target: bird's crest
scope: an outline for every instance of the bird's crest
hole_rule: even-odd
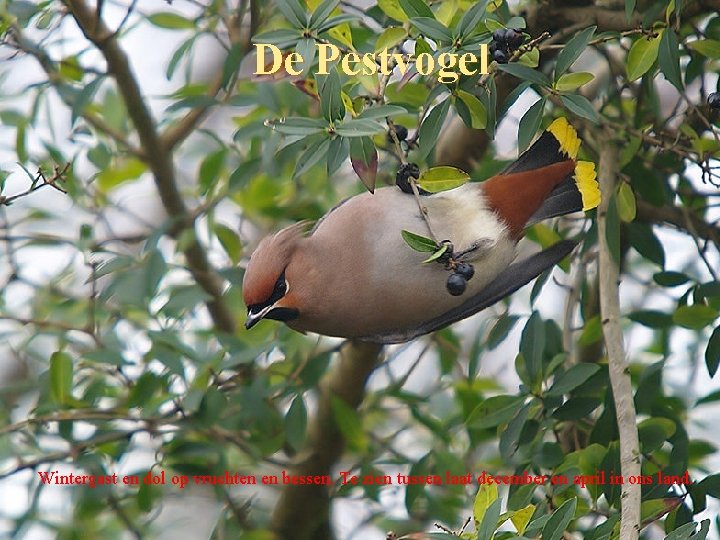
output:
[[[302,221],[285,228],[275,234],[264,239],[253,253],[246,269],[243,281],[243,296],[245,304],[249,306],[261,304],[267,301],[273,293],[276,282],[289,263],[294,252],[302,238],[306,236],[310,225],[309,221]]]

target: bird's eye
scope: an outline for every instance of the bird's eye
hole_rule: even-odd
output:
[[[285,272],[283,271],[276,282],[271,296],[267,302],[271,304],[275,302],[284,296],[287,292],[287,283],[285,277]]]

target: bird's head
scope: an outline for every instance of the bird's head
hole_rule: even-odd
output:
[[[264,318],[282,321],[289,321],[299,317],[299,309],[294,305],[288,276],[294,254],[303,237],[307,227],[307,223],[300,223],[284,229],[274,235],[264,239],[252,255],[245,272],[243,282],[243,298],[248,310],[245,326],[248,330]]]

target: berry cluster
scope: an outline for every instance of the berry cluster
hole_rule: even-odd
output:
[[[716,110],[720,110],[720,92],[715,92],[708,95],[707,102],[711,109]]]
[[[519,48],[525,41],[525,35],[517,30],[516,29],[498,29],[493,34],[493,39],[490,45],[490,52],[494,60],[501,64],[507,63],[512,56],[515,50]]]
[[[465,262],[457,261],[452,243],[445,239],[440,245],[447,245],[447,249],[443,255],[438,260],[438,262],[445,264],[445,268],[452,271],[446,282],[446,287],[449,293],[454,296],[462,295],[466,289],[467,283],[474,275],[474,269],[473,265]]]

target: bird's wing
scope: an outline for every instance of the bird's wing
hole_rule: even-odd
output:
[[[359,338],[363,341],[367,341],[387,344],[405,342],[414,338],[443,328],[449,325],[466,318],[490,306],[519,289],[546,270],[550,268],[569,254],[576,246],[578,242],[571,240],[564,240],[552,246],[521,261],[513,263],[500,275],[481,291],[458,306],[437,317],[427,321],[412,329]]]

